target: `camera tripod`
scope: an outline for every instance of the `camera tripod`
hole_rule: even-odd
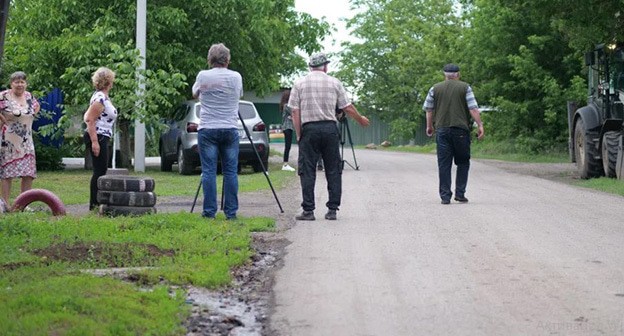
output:
[[[341,156],[341,170],[344,169],[345,163],[355,170],[359,170],[359,168],[355,154],[354,148],[348,121],[345,115],[339,119],[340,127],[340,134]],[[350,164],[344,157],[344,146],[347,139],[350,145],[353,157],[354,165]]]
[[[268,175],[267,168],[269,167],[265,167],[257,150],[254,143],[251,135],[239,111],[238,116],[243,126],[246,135],[249,140],[251,145],[262,168],[263,174],[264,174],[271,189],[274,197],[276,201],[281,213],[285,213],[283,209]],[[201,188],[202,182],[200,176],[200,181],[197,190],[190,212],[192,213],[196,204],[197,199]],[[224,207],[224,185],[222,185],[221,206],[222,211]]]

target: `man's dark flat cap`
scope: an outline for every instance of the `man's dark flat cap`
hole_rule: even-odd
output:
[[[443,72],[452,73],[459,72],[460,70],[459,66],[455,65],[456,64],[448,63],[450,64],[446,64],[443,68]]]

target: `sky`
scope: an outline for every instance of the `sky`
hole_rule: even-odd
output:
[[[338,30],[325,39],[322,44],[325,47],[323,51],[328,53],[333,52],[337,52],[341,50],[340,43],[350,39],[348,31],[346,30],[345,23],[340,20],[342,18],[351,18],[355,13],[349,9],[349,0],[295,0],[295,10],[308,13],[316,18],[320,18],[325,17],[325,20],[334,25]]]

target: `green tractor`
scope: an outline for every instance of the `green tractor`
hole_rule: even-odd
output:
[[[589,95],[587,105],[577,109],[572,103],[568,103],[569,145],[571,161],[576,163],[581,178],[588,178],[601,176],[616,177],[624,180],[624,169],[623,165],[624,157],[622,141],[624,113],[624,43],[606,45],[604,44],[596,45],[593,51],[585,53],[585,63],[589,68],[588,81]]]

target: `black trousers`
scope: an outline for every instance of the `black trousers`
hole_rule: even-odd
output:
[[[110,138],[106,136],[98,134],[98,142],[100,146],[100,152],[98,157],[94,156],[91,147],[91,140],[89,134],[85,131],[84,138],[87,152],[88,152],[92,160],[93,168],[93,174],[90,183],[90,192],[89,209],[91,210],[95,208],[99,205],[97,201],[97,181],[100,176],[106,175],[108,166],[108,159],[109,155],[108,150],[108,146]]]
[[[340,141],[338,123],[331,121],[305,123],[302,127],[302,132],[299,144],[298,173],[302,189],[302,196],[303,200],[301,204],[304,211],[313,211],[315,208],[315,193],[314,195],[317,169],[316,171],[317,163],[321,157],[324,162],[325,175],[327,182],[327,188],[329,196],[329,200],[326,204],[327,208],[334,210],[338,210],[341,202],[342,184],[342,164],[339,151]]]
[[[283,162],[286,163],[289,161],[289,151],[290,153],[293,137],[293,132],[295,132],[291,129],[285,129],[284,131],[283,129],[284,137],[284,142],[285,146],[283,156]]]

